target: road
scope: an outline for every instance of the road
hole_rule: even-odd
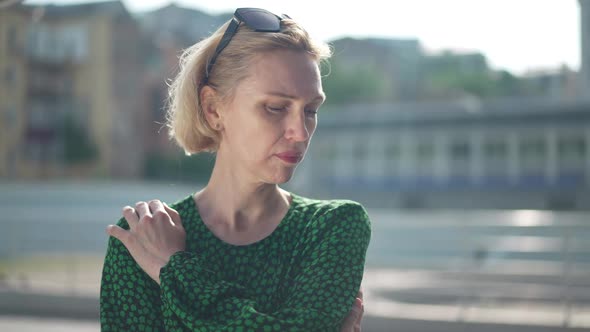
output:
[[[94,321],[82,321],[59,319],[18,316],[0,316],[0,331],[5,332],[85,332],[100,332],[100,326],[98,322]]]

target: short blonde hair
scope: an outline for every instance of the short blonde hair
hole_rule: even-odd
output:
[[[197,43],[184,51],[180,59],[180,71],[170,85],[169,92],[166,120],[170,138],[174,138],[180,147],[189,155],[205,151],[214,153],[218,149],[221,137],[219,133],[209,125],[202,108],[199,95],[203,82],[207,65],[230,21],[228,21],[209,37]],[[291,19],[285,18],[281,21],[281,31],[276,33],[270,32],[256,32],[246,26],[241,24],[236,34],[228,45],[219,55],[209,76],[207,85],[212,86],[224,100],[233,96],[235,88],[248,74],[248,68],[259,54],[276,50],[293,50],[309,53],[318,63],[329,58],[331,54],[331,50],[327,44],[313,40],[303,28]]]

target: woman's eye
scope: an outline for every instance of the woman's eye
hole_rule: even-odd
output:
[[[317,110],[307,110],[305,111],[306,115],[307,115],[311,117],[317,115],[318,111],[317,113]]]
[[[267,106],[267,109],[272,112],[279,113],[284,111],[285,109],[286,111],[286,107]]]

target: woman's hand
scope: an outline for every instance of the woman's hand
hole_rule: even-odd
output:
[[[359,290],[357,297],[349,314],[345,319],[343,323],[341,328],[341,332],[361,332],[361,324],[362,318],[364,311],[363,297],[362,290]]]
[[[129,224],[130,230],[125,230],[117,225],[109,225],[107,228],[107,233],[121,241],[128,250],[134,259],[147,274],[155,281],[159,284],[160,282],[159,278],[160,270],[169,260],[171,255],[177,252],[185,250],[186,240],[186,234],[182,224],[181,218],[177,212],[158,200],[153,200],[148,203],[144,202],[138,202],[134,208],[127,206],[123,208],[123,215]]]

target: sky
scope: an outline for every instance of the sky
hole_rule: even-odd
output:
[[[484,53],[494,69],[506,69],[516,74],[547,69],[555,69],[565,65],[578,71],[580,60],[580,18],[578,0],[386,0],[343,1],[299,0],[286,1],[264,0],[175,0],[176,4],[185,7],[194,8],[213,14],[232,12],[238,7],[262,7],[278,14],[286,13],[303,25],[310,34],[325,41],[346,36],[355,37],[418,38],[426,52],[437,52],[444,49],[449,49],[466,52],[473,51]],[[126,7],[133,12],[143,12],[167,5],[171,1],[161,0],[122,0]],[[28,0],[28,4],[51,3],[60,4],[90,2],[86,0]]]

